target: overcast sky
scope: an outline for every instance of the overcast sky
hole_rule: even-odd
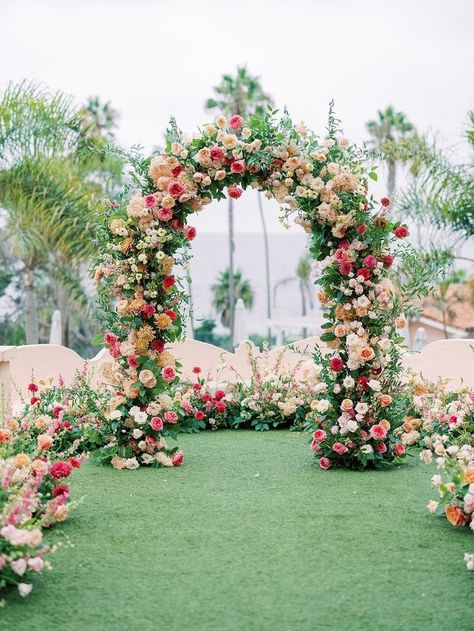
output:
[[[470,0],[237,0],[56,0],[0,0],[0,89],[10,80],[34,79],[73,95],[79,103],[92,94],[109,101],[120,113],[118,139],[124,145],[140,144],[149,149],[160,142],[170,114],[175,116],[182,129],[189,132],[209,118],[202,105],[224,72],[232,72],[238,64],[247,64],[250,73],[260,75],[265,89],[279,106],[286,105],[296,121],[304,120],[314,131],[323,132],[329,99],[335,98],[337,114],[342,119],[346,134],[358,142],[365,138],[365,122],[390,103],[404,112],[421,130],[438,130],[446,146],[460,144],[468,110],[474,107],[472,90],[474,2]],[[237,229],[243,231],[259,230],[253,190],[240,199],[237,215]],[[225,202],[208,209],[194,223],[202,231],[224,231],[226,227]],[[277,206],[269,202],[267,215],[271,230],[280,230]]]

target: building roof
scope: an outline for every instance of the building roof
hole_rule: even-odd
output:
[[[447,298],[449,305],[446,311],[446,325],[465,331],[469,329],[474,329],[474,305],[469,301],[468,288],[466,285],[458,284],[453,284],[449,289],[447,293]],[[423,306],[422,316],[440,323],[444,323],[443,315],[443,311],[438,307],[434,305],[432,301],[427,300]]]

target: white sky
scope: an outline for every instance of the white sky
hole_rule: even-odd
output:
[[[359,143],[365,136],[365,122],[390,103],[404,112],[422,130],[439,130],[446,145],[453,146],[460,142],[468,110],[473,108],[472,84],[474,4],[472,0],[239,0],[74,0],[0,0],[0,90],[10,80],[35,79],[74,95],[79,103],[90,95],[98,95],[120,112],[118,139],[123,145],[142,144],[148,149],[160,142],[170,114],[175,116],[182,129],[188,132],[209,119],[202,106],[224,72],[233,72],[237,65],[247,64],[250,73],[260,75],[266,91],[271,94],[279,107],[286,105],[297,123],[302,119],[317,132],[323,132],[329,99],[334,98],[338,117],[342,119],[346,134]],[[238,231],[260,231],[253,192],[249,192],[240,201],[236,218]],[[208,208],[194,223],[200,231],[226,231],[225,203]],[[280,230],[276,205],[267,214],[270,230]]]

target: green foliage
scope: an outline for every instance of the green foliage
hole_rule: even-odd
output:
[[[220,315],[223,326],[228,327],[230,320],[229,282],[230,278],[230,273],[227,267],[220,275],[211,288],[213,295],[213,306]],[[234,273],[234,294],[235,302],[238,298],[242,298],[247,309],[251,309],[254,301],[254,292],[251,286],[250,281],[243,278],[243,272],[238,269]]]

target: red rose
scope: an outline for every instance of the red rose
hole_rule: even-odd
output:
[[[115,345],[118,341],[119,340],[118,336],[113,333],[109,332],[105,334],[104,339],[106,343],[110,346],[111,346]]]
[[[331,464],[330,460],[328,458],[322,457],[324,458],[320,458],[319,462],[319,466],[323,469],[326,470],[330,468]]]
[[[210,153],[211,159],[214,160],[220,161],[222,160],[224,155],[223,151],[220,147],[216,146],[215,146],[211,148]]]
[[[220,400],[216,401],[215,400],[214,406],[215,408],[218,413],[224,413],[226,409],[226,405],[224,401]]]
[[[177,165],[171,169],[171,173],[174,177],[178,177],[180,173],[181,173],[183,169],[182,169],[181,165]]]
[[[361,376],[357,378],[357,383],[360,388],[362,391],[366,391],[368,388],[369,381],[370,381],[368,377],[364,376]]]
[[[197,232],[195,227],[191,226],[186,226],[184,230],[185,236],[187,240],[192,241],[196,236]]]
[[[155,206],[157,202],[157,197],[156,199],[155,195],[150,194],[145,197],[145,205],[146,207],[151,208]]]
[[[130,368],[135,369],[139,367],[138,358],[139,357],[138,354],[132,354],[127,357],[127,362]]]
[[[80,468],[82,461],[78,458],[71,456],[72,457],[68,458],[68,461],[72,468]]]
[[[379,229],[382,229],[386,227],[388,223],[386,219],[382,217],[376,217],[374,221],[375,227]]]
[[[370,255],[369,255],[364,258],[363,263],[364,266],[370,268],[375,268],[377,265],[377,260],[374,256]]]
[[[385,266],[389,268],[392,266],[394,259],[391,255],[385,255],[382,259],[383,262]]]
[[[59,484],[53,489],[52,496],[54,497],[58,497],[64,495],[64,496],[68,497],[69,493],[69,489],[68,485],[64,484]]]
[[[382,454],[386,452],[387,451],[387,447],[385,443],[377,443],[374,448],[374,450],[378,453]]]
[[[245,170],[245,162],[242,160],[237,160],[231,163],[231,172],[237,174],[243,173]]]
[[[225,391],[219,389],[215,392],[214,396],[215,400],[219,401],[225,397]]]
[[[33,393],[38,391],[38,389],[39,389],[37,385],[33,383],[30,383],[28,386],[28,391]]]
[[[164,425],[163,421],[161,418],[157,417],[153,417],[150,422],[150,427],[155,431],[160,431],[163,429]]]
[[[400,225],[402,226],[398,226],[394,231],[394,233],[397,238],[404,238],[408,236],[409,232],[406,226]]]
[[[177,181],[173,182],[168,185],[168,192],[174,197],[178,197],[183,194],[185,190],[181,183]]]
[[[32,397],[30,400],[30,404],[33,405],[34,405],[40,401],[40,398],[38,397]]]
[[[366,230],[367,230],[367,226],[364,224],[360,225],[356,225],[355,228],[357,232],[361,235],[365,234]]]
[[[330,360],[329,365],[330,369],[334,371],[335,372],[339,372],[343,369],[344,365],[343,360],[339,357],[332,357]]]
[[[259,172],[259,167],[255,165],[249,165],[248,168],[249,172],[253,174],[255,174]]]
[[[361,268],[357,270],[356,276],[361,276],[365,279],[363,280],[369,280],[371,277],[371,271],[366,268]]]
[[[151,344],[151,348],[155,351],[160,353],[163,352],[165,345],[163,341],[159,339],[154,339]]]
[[[56,418],[58,418],[60,414],[60,413],[63,409],[63,407],[58,405],[53,407],[53,416]]]
[[[205,418],[205,414],[201,411],[196,411],[194,415],[195,419],[199,421],[204,419]]]
[[[142,315],[147,318],[150,318],[155,314],[156,310],[154,306],[150,304],[147,304],[142,307],[141,312]]]
[[[49,472],[54,479],[58,479],[65,478],[69,476],[71,472],[71,465],[67,462],[61,461],[57,461],[50,467]]]
[[[162,284],[165,289],[168,289],[175,285],[175,278],[172,276],[165,276],[165,277]]]
[[[388,198],[386,197],[382,197],[384,198],[381,198],[380,202],[382,206],[387,207],[391,204],[391,200]]]
[[[193,389],[193,390],[198,391],[200,391],[202,387],[200,383],[196,383],[192,385]]]
[[[339,266],[339,271],[342,275],[347,276],[352,272],[353,268],[351,263],[347,261],[342,261]]]
[[[184,455],[182,451],[178,451],[172,458],[172,462],[174,466],[179,466],[183,463],[184,457]]]
[[[236,115],[231,116],[230,120],[229,121],[229,125],[232,129],[236,130],[240,128],[243,124],[243,120],[241,116],[236,114]]]
[[[401,443],[396,443],[393,448],[394,454],[397,456],[403,455],[405,452],[405,448],[403,444]]]
[[[201,368],[196,366],[197,367],[193,367],[192,371],[194,374],[198,374],[201,373]]]
[[[230,198],[236,199],[240,198],[243,192],[236,184],[231,184],[228,188],[228,193]]]
[[[169,208],[160,208],[158,212],[157,213],[157,218],[161,220],[166,222],[171,220],[173,216],[173,211]]]
[[[164,313],[173,321],[175,321],[177,317],[176,313],[173,310],[169,309],[165,309]]]
[[[167,366],[163,368],[162,369],[161,374],[163,379],[167,382],[170,383],[174,379],[176,374],[174,368],[171,366]]]
[[[70,422],[66,421],[65,421],[61,423],[61,429],[64,429],[69,431],[73,430],[73,426]]]

